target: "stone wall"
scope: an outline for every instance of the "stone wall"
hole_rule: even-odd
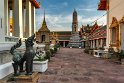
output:
[[[7,63],[12,61],[12,56],[14,56],[10,54],[9,51],[3,51],[1,52],[0,53],[0,65]]]

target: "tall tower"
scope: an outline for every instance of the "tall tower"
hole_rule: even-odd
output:
[[[72,29],[72,33],[74,33],[78,32],[78,19],[76,10],[74,8],[73,16]]]
[[[72,34],[70,38],[69,45],[68,43],[67,47],[72,47],[70,48],[74,47],[72,48],[78,48],[82,46],[81,44],[81,40],[78,32],[78,19],[76,10],[74,8],[73,16],[72,29]]]

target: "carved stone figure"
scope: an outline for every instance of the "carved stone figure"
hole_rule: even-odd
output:
[[[18,44],[16,44],[11,48],[10,52],[13,56],[13,59],[14,63],[12,63],[14,70],[14,76],[15,76],[19,75],[18,68],[20,64],[22,57],[21,53],[16,50],[16,48],[18,48],[22,45],[21,40],[21,39],[16,43]]]
[[[21,58],[20,68],[20,72],[25,71],[23,69],[23,65],[24,61],[26,61],[25,65],[26,69],[26,75],[31,75],[32,74],[33,64],[33,59],[36,54],[33,48],[34,43],[33,43],[35,35],[35,34],[30,37],[25,41],[26,49],[26,50],[22,59]]]

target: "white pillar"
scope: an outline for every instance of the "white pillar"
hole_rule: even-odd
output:
[[[103,47],[103,39],[101,39],[101,47]]]
[[[63,43],[63,47],[65,47],[65,40]]]
[[[32,16],[32,20],[31,18],[32,22],[32,28],[31,26],[32,30],[32,34],[34,34],[36,31],[35,27],[36,29],[35,24],[35,9],[34,5],[31,6]]]
[[[26,27],[25,31],[26,33],[26,37],[32,36],[31,35],[31,4],[30,0],[26,0]]]
[[[8,8],[8,24],[7,35],[10,36],[10,8]]]
[[[24,14],[25,16],[24,11],[24,3],[22,3],[22,28],[23,38],[25,35],[25,22],[24,24],[25,21]]]
[[[93,40],[93,48],[95,48],[95,40]]]
[[[109,48],[110,40],[110,32],[109,25],[110,27],[109,20],[109,10],[107,10],[107,32],[106,43],[106,47]],[[108,0],[108,1],[109,1],[110,0]]]
[[[14,0],[14,9],[13,14],[14,12],[13,19],[13,36],[14,36],[18,37],[23,38],[23,31],[22,27],[23,29],[22,22],[22,0]]]
[[[91,48],[93,48],[92,44],[92,40],[90,41],[91,43]]]
[[[99,40],[97,38],[96,43],[96,47],[99,48]]]
[[[5,23],[4,21],[5,25],[5,35],[8,35],[8,26],[9,28],[8,23],[8,0],[4,0],[4,15],[5,15],[4,17],[5,21],[4,19]]]

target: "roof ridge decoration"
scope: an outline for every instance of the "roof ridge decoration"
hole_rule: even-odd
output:
[[[120,19],[119,23],[124,23],[124,15],[121,20]]]
[[[110,26],[110,29],[116,27],[116,29],[119,25],[119,23],[116,17],[113,17],[112,20],[112,22]]]
[[[32,3],[32,5],[33,3],[36,8],[40,8],[40,4],[36,1],[38,0],[30,0]]]

